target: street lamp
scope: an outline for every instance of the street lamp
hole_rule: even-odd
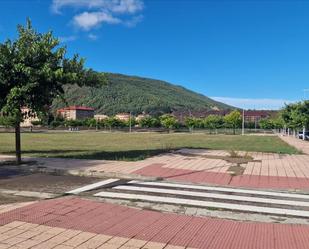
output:
[[[245,125],[245,118],[244,113],[245,115],[245,111],[243,108],[242,121],[242,135],[246,134],[245,133],[245,129],[244,131]]]

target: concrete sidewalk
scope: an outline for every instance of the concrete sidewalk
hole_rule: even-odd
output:
[[[139,176],[162,177],[167,179],[193,183],[222,185],[240,187],[269,189],[292,189],[309,191],[309,155],[294,155],[267,153],[248,152],[247,155],[253,157],[252,161],[238,165],[243,172],[235,175],[230,169],[237,165],[219,158],[230,155],[227,151],[209,150],[194,150],[186,149],[176,153],[171,153],[153,157],[142,161],[132,162],[116,161],[94,160],[61,159],[57,158],[41,158],[37,159],[40,165],[53,170],[62,170],[76,174],[89,174],[95,176],[109,173],[108,177],[119,177],[117,174],[134,177]],[[245,152],[237,152],[240,154],[245,154]],[[194,156],[188,156],[188,154],[194,154]]]

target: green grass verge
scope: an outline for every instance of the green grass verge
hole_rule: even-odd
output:
[[[78,132],[74,133],[64,132],[51,132],[47,133],[22,133],[22,145],[23,155],[43,157],[62,157],[86,159],[130,160],[139,160],[151,156],[175,149],[184,148],[201,148],[227,150],[285,153],[290,154],[299,153],[295,148],[290,146],[276,136],[255,136],[221,135],[191,134],[179,133],[164,134],[152,133],[113,133],[91,132]],[[14,133],[0,133],[0,153],[9,154],[14,153]]]

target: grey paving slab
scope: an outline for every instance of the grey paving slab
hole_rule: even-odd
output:
[[[76,195],[81,193],[84,192],[96,189],[115,182],[120,180],[118,179],[108,179],[95,183],[91,184],[75,189],[74,189],[70,191],[66,192],[66,194],[72,194]]]

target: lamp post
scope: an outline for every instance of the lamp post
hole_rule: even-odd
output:
[[[245,111],[243,108],[242,122],[242,135],[246,134],[245,133],[245,129],[244,131],[245,125],[245,118],[244,113],[245,115]]]
[[[129,131],[131,134],[132,128],[131,117],[131,113],[130,111],[129,122]]]

